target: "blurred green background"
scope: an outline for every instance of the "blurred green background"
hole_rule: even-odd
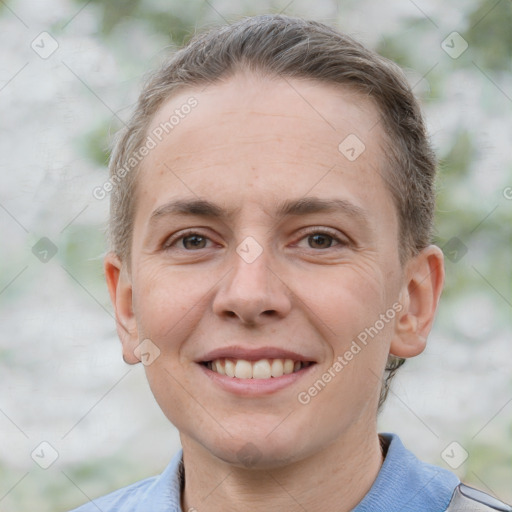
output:
[[[380,431],[395,431],[420,458],[450,469],[445,450],[455,440],[461,464],[452,468],[462,480],[512,503],[512,348],[511,250],[512,246],[512,30],[512,3],[508,0],[439,1],[399,0],[383,3],[372,1],[142,1],[138,0],[102,1],[46,0],[32,3],[27,0],[0,2],[0,27],[4,41],[0,73],[1,132],[0,245],[0,318],[3,327],[0,340],[0,511],[63,511],[139,479],[161,472],[179,445],[177,433],[160,412],[149,391],[141,368],[123,365],[102,269],[108,201],[95,199],[91,191],[107,179],[108,148],[111,138],[131,112],[145,75],[197,31],[255,14],[277,12],[315,19],[334,25],[403,66],[422,104],[440,162],[436,241],[445,251],[447,280],[437,320],[426,352],[402,367],[380,419]],[[37,462],[43,440],[50,443],[58,457],[46,470]],[[57,253],[46,260],[32,247],[45,236]]]

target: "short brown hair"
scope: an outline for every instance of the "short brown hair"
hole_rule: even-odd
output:
[[[130,267],[133,224],[136,201],[136,181],[138,164],[127,172],[126,163],[144,143],[150,122],[163,103],[176,93],[188,87],[195,87],[213,83],[229,77],[242,70],[250,70],[271,76],[307,79],[348,88],[358,92],[372,100],[378,109],[386,141],[384,178],[395,203],[399,221],[399,251],[401,264],[427,246],[431,241],[435,201],[435,188],[436,160],[427,136],[420,108],[403,72],[395,63],[366,48],[353,39],[322,23],[281,15],[261,15],[243,19],[196,36],[183,48],[178,51],[151,76],[141,92],[136,109],[126,126],[116,137],[110,161],[110,179],[113,185],[110,206],[109,236],[111,249]],[[391,378],[405,360],[390,355],[379,403],[379,409],[387,395]],[[124,168],[121,180],[119,170]]]

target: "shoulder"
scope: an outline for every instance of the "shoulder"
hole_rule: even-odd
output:
[[[512,512],[512,508],[507,505],[484,493],[461,483],[457,476],[451,471],[419,460],[414,454],[405,447],[397,434],[380,434],[382,446],[387,450],[383,464],[377,478],[369,492],[353,512],[372,512],[376,510],[380,512],[419,512]]]
[[[105,512],[122,510],[127,512],[136,509],[126,507],[137,504],[150,486],[159,478],[155,476],[137,482],[117,490],[99,498],[94,499],[70,512],[98,512],[98,509]]]

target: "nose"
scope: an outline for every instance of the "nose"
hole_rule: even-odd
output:
[[[213,303],[213,310],[215,314],[228,319],[234,319],[248,325],[254,325],[268,323],[287,316],[291,308],[291,292],[278,272],[270,267],[271,263],[271,258],[267,256],[269,251],[263,250],[262,254],[252,262],[247,261],[237,253],[233,253],[233,268],[222,281]]]

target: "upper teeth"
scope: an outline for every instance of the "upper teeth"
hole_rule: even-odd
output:
[[[241,359],[236,360],[227,358],[223,358],[213,360],[207,364],[208,368],[217,373],[231,377],[246,379],[267,379],[273,377],[280,377],[285,374],[290,374],[301,369],[308,364],[300,361],[294,361],[290,359],[263,359],[256,361],[249,361]]]

